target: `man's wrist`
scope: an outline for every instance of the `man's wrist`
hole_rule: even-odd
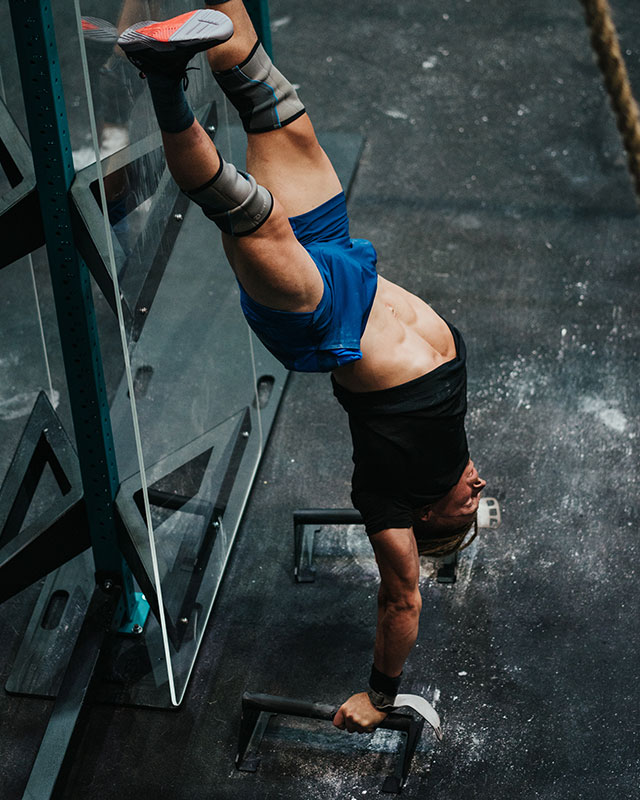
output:
[[[395,697],[376,692],[373,689],[369,688],[367,692],[368,698],[375,709],[382,711],[390,709],[394,707]]]
[[[367,693],[372,704],[378,710],[394,706],[395,700],[401,683],[402,673],[396,677],[391,677],[383,673],[372,665],[369,683],[369,688]]]

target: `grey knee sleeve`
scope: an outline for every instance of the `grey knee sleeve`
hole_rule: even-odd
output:
[[[305,109],[292,85],[274,66],[261,44],[258,42],[245,61],[229,70],[212,73],[229,100],[239,113],[245,131],[249,133],[258,133],[278,129],[291,122],[303,114]]]
[[[224,232],[237,237],[244,236],[253,233],[268,219],[273,207],[273,197],[267,189],[257,184],[252,176],[238,171],[234,165],[224,161],[220,155],[220,168],[215,176],[205,184],[197,189],[184,192],[188,197],[201,206],[206,216],[212,220]]]

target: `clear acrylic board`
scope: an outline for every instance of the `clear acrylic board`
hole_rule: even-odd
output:
[[[217,228],[181,194],[167,171],[146,83],[115,45],[85,33],[75,72],[65,79],[65,94],[80,98],[83,91],[90,99],[78,100],[78,120],[84,125],[83,102],[91,113],[93,131],[71,132],[78,175],[73,195],[89,235],[82,247],[94,277],[103,355],[114,363],[105,363],[121,487],[116,501],[135,550],[134,574],[149,576],[150,584],[140,586],[155,593],[162,612],[157,619],[150,617],[143,634],[149,670],[125,690],[134,702],[155,704],[159,692],[178,704],[184,692],[262,449],[261,417],[252,339],[239,309],[237,283],[226,262]],[[72,23],[76,30],[89,29],[97,16],[121,29],[139,19],[165,19],[185,11],[178,3],[105,2],[98,4],[77,0]],[[188,97],[200,121],[223,149],[229,140],[226,108],[202,53],[191,64],[200,68],[189,73]],[[137,642],[123,639],[113,657],[114,676],[140,649]],[[58,18],[68,15],[68,5],[59,3]],[[126,355],[114,340],[123,333]],[[89,132],[92,150],[86,143]]]

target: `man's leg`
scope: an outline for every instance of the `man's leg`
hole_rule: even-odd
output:
[[[225,233],[224,244],[231,265],[245,289],[256,301],[281,310],[306,311],[314,309],[322,297],[323,284],[314,262],[295,238],[282,205],[249,175],[244,175],[222,159],[214,145],[194,117],[183,90],[182,83],[189,58],[199,50],[221,46],[220,41],[229,34],[231,27],[225,28],[225,18],[210,11],[192,12],[162,23],[133,26],[122,33],[118,40],[128,57],[147,78],[160,128],[168,166],[177,183]],[[215,40],[214,23],[220,21],[220,40]],[[163,43],[172,42],[173,50],[164,49]],[[198,28],[193,45],[193,28]],[[184,39],[179,47],[176,37]]]
[[[287,216],[294,216],[313,209],[341,192],[341,185],[330,161],[318,143],[310,120],[291,85],[273,66],[262,49],[245,63],[256,47],[257,37],[242,0],[228,0],[223,3],[209,3],[209,7],[216,7],[234,22],[234,35],[229,41],[209,51],[207,55],[212,72],[229,98],[240,111],[248,138],[247,153],[247,169],[261,185],[266,186],[282,205]],[[269,113],[277,120],[279,107],[293,119],[272,130],[263,130],[271,125]],[[276,109],[264,109],[264,99],[270,95],[264,87],[276,87],[274,94],[281,98]],[[262,104],[261,110],[256,111],[252,121],[252,109]],[[251,132],[256,128],[262,129],[260,133]]]

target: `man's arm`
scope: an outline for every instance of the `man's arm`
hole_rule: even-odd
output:
[[[412,529],[389,529],[370,536],[381,577],[381,582],[378,597],[378,614],[374,655],[374,665],[377,671],[392,680],[401,674],[405,661],[417,638],[420,611],[422,603],[419,588],[419,557]],[[383,721],[387,714],[378,710],[372,705],[367,692],[360,692],[348,699],[339,709],[334,719],[334,726],[353,732],[369,732]]]

